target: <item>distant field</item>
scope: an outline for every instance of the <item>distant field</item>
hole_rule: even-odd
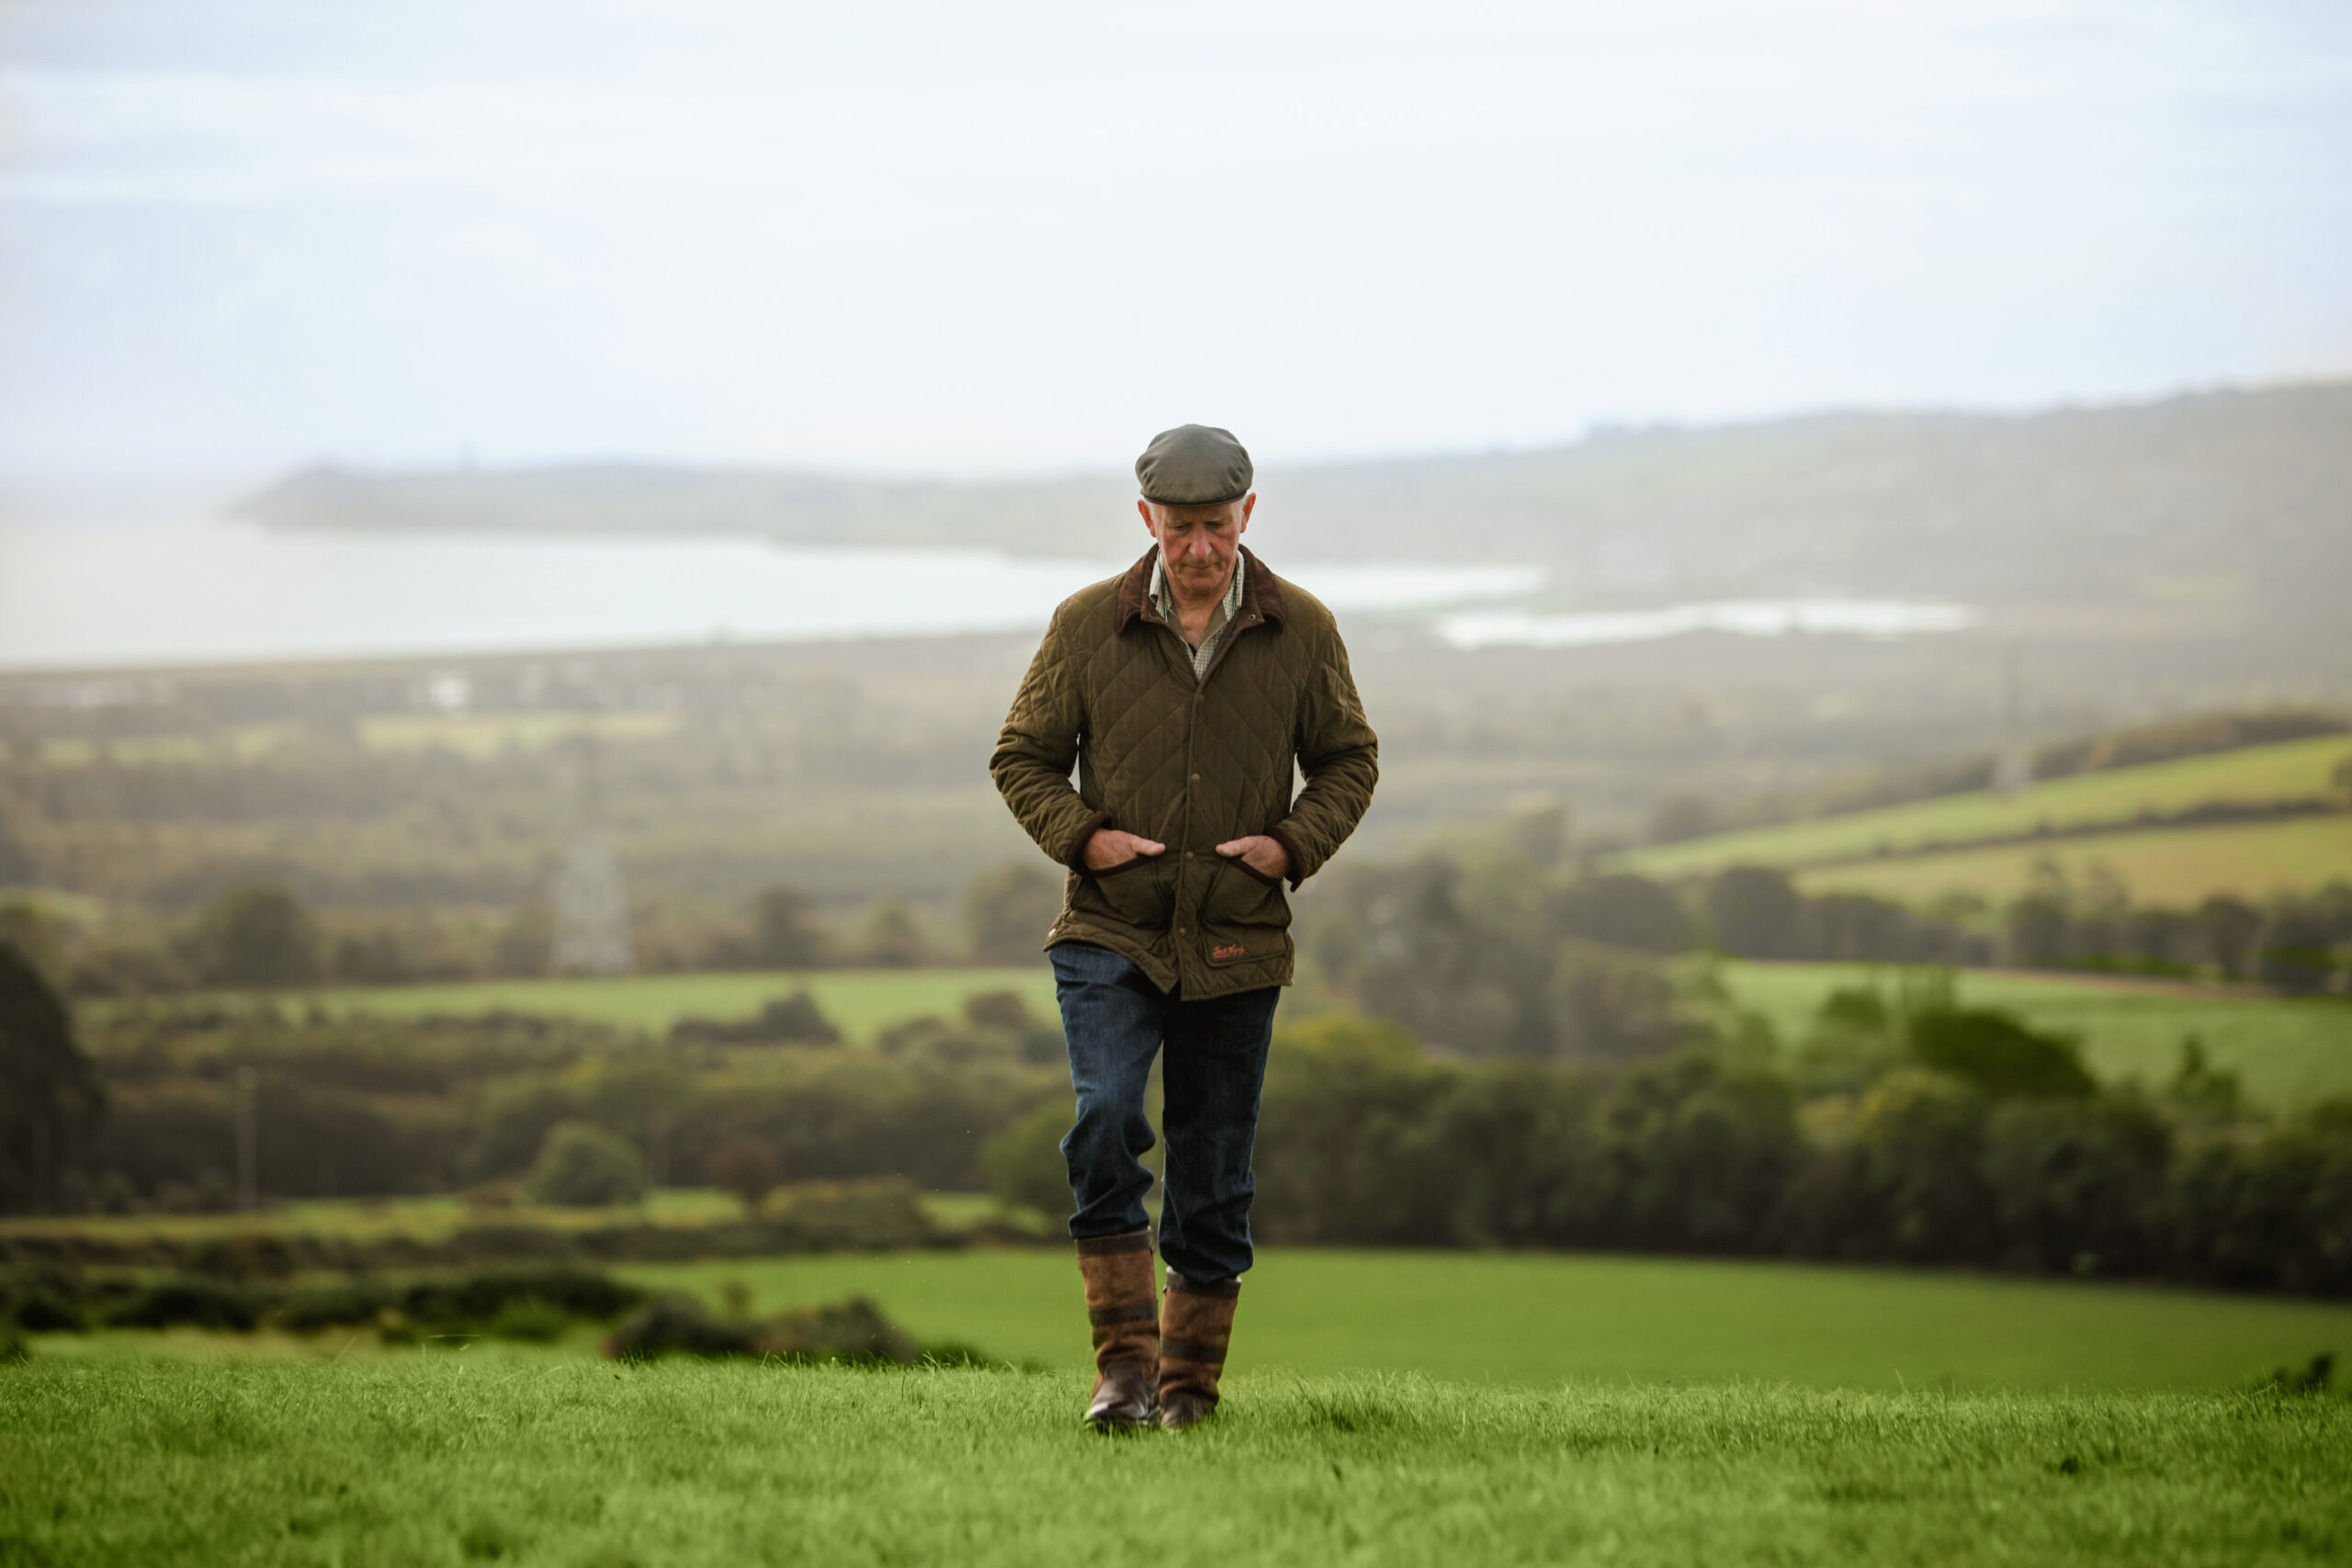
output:
[[[956,1016],[967,997],[979,991],[1014,990],[1045,1018],[1056,1016],[1052,976],[1043,964],[1019,967],[976,967],[639,976],[610,978],[543,978],[397,986],[329,987],[253,998],[295,1010],[315,1005],[330,1013],[362,1011],[379,1015],[478,1014],[497,1010],[572,1017],[658,1032],[686,1016],[738,1020],[755,1015],[765,1003],[806,986],[826,1015],[854,1041],[866,1042],[882,1027],[925,1014]]]
[[[2352,812],[2324,816],[2175,829],[2137,830],[1859,863],[1801,873],[1795,880],[1808,893],[1837,891],[1869,893],[1914,905],[1953,892],[1975,894],[1997,903],[2028,890],[2037,862],[2052,860],[2078,881],[2096,863],[2121,878],[2134,902],[2187,907],[2215,892],[2257,899],[2273,894],[2310,891],[2335,880],[2352,879]]]
[[[2352,1002],[2330,998],[2291,999],[2204,994],[2094,978],[1960,972],[1956,980],[1962,1003],[2011,1009],[2039,1025],[2080,1034],[2088,1063],[2101,1077],[2160,1082],[2177,1068],[2183,1036],[2199,1036],[2213,1066],[2238,1073],[2252,1101],[2275,1110],[2293,1109],[2330,1096],[2352,1094]],[[1822,998],[1837,987],[1879,982],[1891,985],[1887,970],[1861,964],[1726,963],[1721,973],[1736,999],[1770,1018],[1784,1043],[1801,1039]]]
[[[1823,1388],[2219,1389],[2329,1349],[2352,1353],[2352,1303],[2225,1295],[2144,1287],[1776,1263],[1572,1255],[1283,1248],[1266,1248],[1245,1287],[1231,1361],[1237,1371],[1315,1376],[1367,1371],[1510,1383],[1765,1381]],[[1083,1366],[1089,1350],[1075,1262],[1060,1247],[619,1267],[615,1273],[650,1286],[690,1289],[717,1302],[721,1280],[741,1280],[766,1311],[864,1292],[923,1340],[963,1340],[1005,1359],[1058,1368]]]
[[[1900,806],[1749,829],[1628,852],[1617,863],[1649,875],[1674,876],[1707,872],[1736,863],[1797,867],[1879,856],[1900,856],[2050,830],[2126,826],[2145,814],[2172,815],[2209,802],[2245,805],[2324,798],[2335,766],[2352,754],[2352,737],[2338,735],[2052,780],[2010,795],[1981,791]]]

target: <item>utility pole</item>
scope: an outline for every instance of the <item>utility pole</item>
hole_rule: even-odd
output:
[[[250,1066],[239,1067],[235,1076],[236,1155],[236,1206],[241,1213],[253,1213],[257,1207],[257,1070]]]

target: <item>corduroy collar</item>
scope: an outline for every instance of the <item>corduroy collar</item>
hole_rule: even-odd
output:
[[[1238,547],[1244,564],[1242,599],[1232,625],[1237,630],[1268,619],[1282,621],[1287,618],[1287,600],[1283,584],[1245,545]],[[1159,547],[1156,541],[1125,573],[1120,583],[1115,601],[1116,625],[1122,631],[1131,620],[1140,618],[1155,624],[1165,624],[1150,596],[1150,581]]]

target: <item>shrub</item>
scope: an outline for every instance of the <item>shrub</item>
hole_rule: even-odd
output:
[[[783,998],[769,1000],[752,1019],[736,1022],[718,1021],[697,1018],[682,1019],[671,1027],[670,1039],[682,1043],[773,1044],[832,1044],[841,1042],[840,1031],[823,1013],[806,987]]]
[[[689,1295],[673,1294],[650,1303],[602,1341],[603,1354],[619,1359],[650,1359],[675,1352],[710,1358],[754,1356],[789,1360],[844,1361],[858,1364],[910,1364],[922,1359],[922,1349],[911,1337],[883,1315],[872,1301],[861,1296],[749,1323],[721,1320]]]
[[[1075,1106],[1063,1098],[1041,1105],[1003,1127],[982,1144],[978,1159],[991,1192],[1007,1202],[1026,1205],[1052,1217],[1067,1216],[1072,1201],[1067,1163],[1058,1144],[1075,1122]]]
[[[559,1123],[548,1132],[526,1181],[526,1190],[536,1202],[572,1206],[599,1206],[640,1201],[648,1190],[643,1164],[637,1151],[625,1140],[590,1122],[571,1121]]]

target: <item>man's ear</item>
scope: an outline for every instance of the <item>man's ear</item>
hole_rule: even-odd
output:
[[[1239,515],[1236,521],[1236,536],[1246,532],[1256,500],[1255,492],[1251,491],[1241,500]]]
[[[1143,520],[1148,533],[1156,539],[1159,536],[1149,502],[1139,499],[1136,502],[1137,510]]]

